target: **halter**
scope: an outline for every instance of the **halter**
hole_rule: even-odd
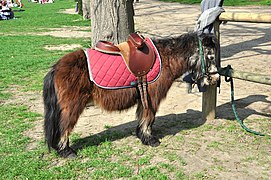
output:
[[[188,91],[190,92],[194,85],[197,84],[200,91],[200,92],[204,92],[205,86],[206,85],[202,85],[199,80],[205,77],[207,77],[208,81],[210,79],[212,74],[215,74],[219,72],[215,71],[217,72],[207,72],[205,63],[205,59],[203,47],[201,38],[198,35],[199,51],[200,58],[201,64],[201,73],[195,77],[193,72],[184,77],[184,81],[190,83],[190,86]]]
[[[205,59],[203,49],[202,42],[199,36],[198,37],[199,49],[200,53],[201,67],[201,75],[199,75],[195,80],[192,76],[193,83],[194,82],[193,84],[196,84],[197,83],[199,79],[203,78],[205,76],[210,76],[210,74],[208,73],[206,73],[205,64]]]
[[[206,72],[205,63],[205,59],[203,49],[202,42],[199,36],[198,35],[199,48],[200,52],[201,64],[202,75],[197,79],[199,79],[205,76],[207,76],[208,79],[210,76],[210,75],[218,73],[217,71],[213,72],[209,73],[211,72]]]
[[[200,38],[201,37],[198,37],[199,47],[200,52],[201,64],[201,68],[203,76],[206,75],[207,75],[205,71],[205,60],[203,51],[202,42]]]

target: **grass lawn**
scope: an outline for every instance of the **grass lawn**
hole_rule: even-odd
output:
[[[224,0],[224,1],[223,5],[228,6],[237,6],[254,5],[271,5],[271,0]],[[201,3],[202,0],[162,0],[160,1],[171,2],[177,2],[187,4],[196,4]]]
[[[16,20],[0,21],[1,46],[0,51],[0,179],[207,179],[214,179],[220,173],[227,175],[231,170],[223,165],[232,159],[221,159],[221,156],[209,156],[215,152],[219,152],[227,157],[231,156],[239,162],[233,169],[238,166],[242,172],[246,173],[246,168],[252,165],[258,166],[262,173],[259,178],[268,179],[270,174],[271,163],[270,149],[271,145],[270,137],[259,137],[243,132],[235,121],[229,121],[218,124],[198,126],[192,123],[187,123],[180,121],[165,125],[162,129],[168,129],[177,127],[182,128],[191,127],[172,136],[164,138],[161,146],[154,148],[143,146],[134,136],[110,131],[99,136],[94,135],[87,139],[84,147],[78,150],[79,157],[75,159],[65,159],[57,157],[54,152],[49,154],[43,140],[33,142],[28,134],[37,123],[42,123],[42,114],[32,112],[27,104],[31,104],[31,100],[25,104],[18,99],[18,94],[22,97],[29,93],[37,93],[41,95],[43,78],[50,67],[58,59],[69,51],[63,51],[57,50],[51,51],[44,49],[45,45],[79,44],[85,47],[89,46],[91,40],[84,38],[63,38],[44,35],[37,35],[37,33],[50,31],[50,28],[58,28],[79,26],[87,28],[90,24],[90,20],[83,20],[81,16],[59,13],[62,9],[75,8],[75,0],[58,0],[54,3],[42,5],[25,1],[24,12],[15,12]],[[187,166],[200,165],[198,157],[202,157],[207,162],[211,162],[210,168],[201,170],[189,170]],[[270,119],[261,119],[261,131],[270,132]],[[72,142],[82,141],[79,134],[73,134],[71,138]],[[251,121],[257,123],[259,119]],[[244,154],[248,156],[238,156]],[[201,147],[205,148],[203,152]]]

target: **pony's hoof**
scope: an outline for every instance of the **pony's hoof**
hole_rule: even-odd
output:
[[[159,139],[153,136],[147,136],[149,137],[141,138],[141,140],[144,145],[148,145],[154,147],[156,147],[160,145],[160,143]]]
[[[152,135],[148,134],[141,133],[143,132],[139,129],[141,128],[137,128],[136,134],[137,136],[141,141],[144,145],[148,145],[154,147],[156,147],[160,145],[160,143],[159,139]]]
[[[77,156],[76,151],[69,147],[64,148],[63,150],[59,150],[58,152],[59,156],[63,157],[64,158],[76,158]]]
[[[156,138],[154,137],[150,139],[148,145],[153,146],[151,147],[156,147],[160,145],[161,142],[160,142],[158,138]]]

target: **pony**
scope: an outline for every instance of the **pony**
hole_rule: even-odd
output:
[[[91,103],[107,111],[123,111],[137,104],[136,117],[138,121],[138,125],[136,129],[136,136],[140,139],[143,144],[155,147],[161,144],[159,140],[152,132],[152,126],[155,120],[155,116],[161,101],[166,98],[167,93],[174,81],[186,73],[190,74],[195,83],[199,83],[202,85],[211,85],[215,84],[219,77],[216,66],[215,54],[217,46],[217,40],[215,36],[203,34],[199,36],[196,32],[188,32],[177,37],[153,39],[153,43],[156,47],[160,55],[162,66],[160,76],[155,82],[148,84],[147,91],[147,101],[148,105],[145,109],[141,100],[138,88],[132,88],[116,89],[110,90],[99,87],[89,79],[87,59],[84,51],[80,49],[65,55],[54,64],[51,69],[44,78],[43,92],[44,110],[45,115],[44,120],[44,124],[45,140],[48,146],[49,150],[54,149],[62,157],[76,157],[76,151],[69,146],[69,137],[80,116],[87,104]],[[204,70],[202,67],[204,63]]]

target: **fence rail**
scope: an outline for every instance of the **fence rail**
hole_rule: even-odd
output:
[[[248,13],[242,13],[228,12],[224,12],[219,16],[219,20],[224,21],[244,22],[259,23],[271,23],[271,14],[266,14]]]
[[[219,74],[225,76],[239,79],[248,81],[262,84],[271,85],[271,76],[269,75],[258,74],[249,72],[236,71],[232,69],[223,68],[219,70]]]

